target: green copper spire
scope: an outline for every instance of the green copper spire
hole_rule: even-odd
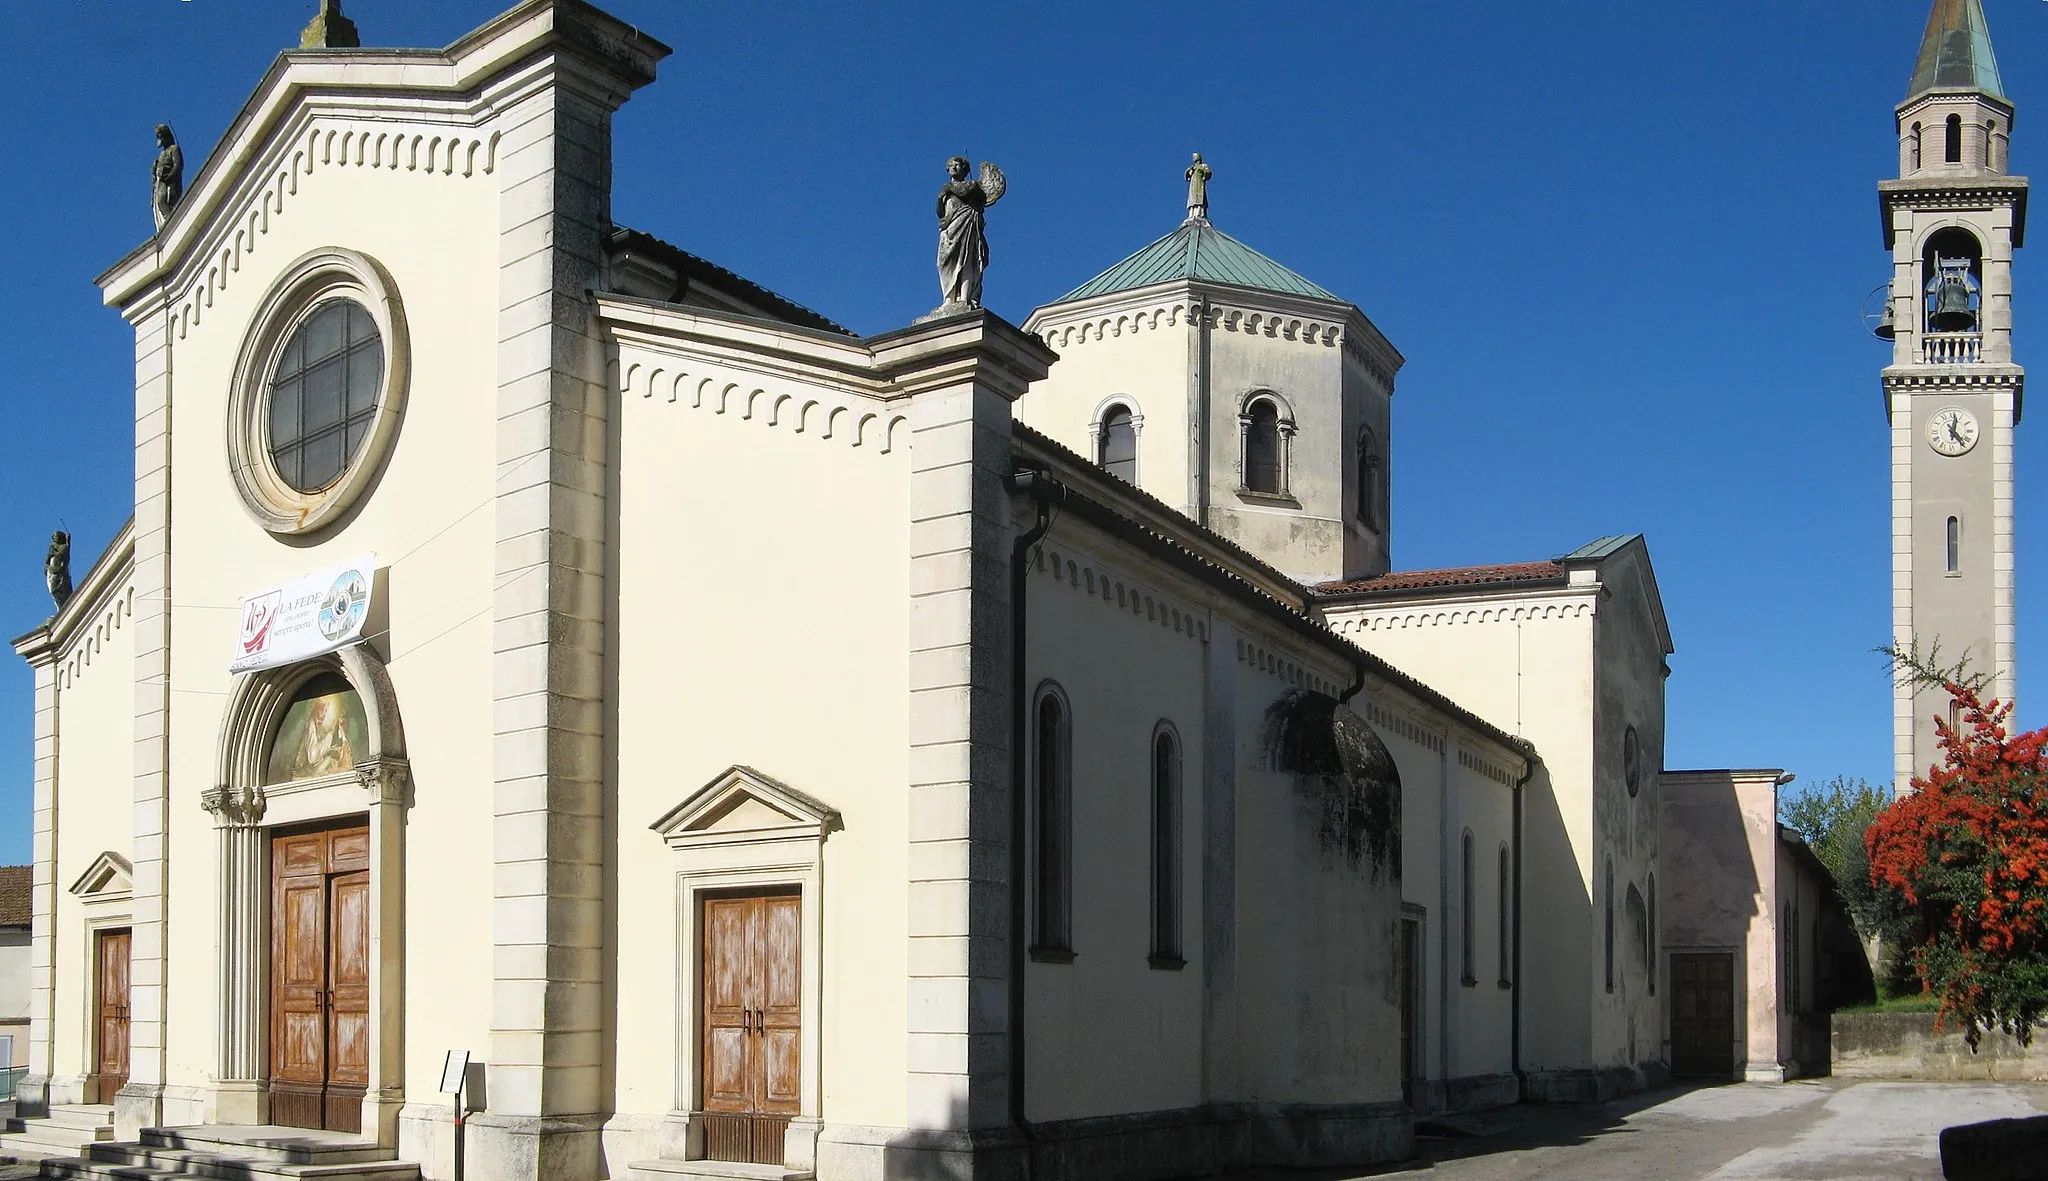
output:
[[[1909,88],[1907,102],[1931,90],[1946,89],[1975,90],[2000,99],[2005,98],[1981,0],[1935,0]]]

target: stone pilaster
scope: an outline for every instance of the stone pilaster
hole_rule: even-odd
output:
[[[55,952],[54,929],[56,854],[58,719],[57,667],[47,632],[39,633],[18,650],[30,661],[33,677],[33,807],[32,824],[33,872],[31,894],[32,929],[29,977],[29,1059],[27,1075],[16,1082],[17,1113],[28,1118],[48,1112],[55,996]]]
[[[1000,1151],[1009,1117],[1008,905],[1010,658],[1010,548],[1014,528],[1008,483],[1011,461],[1011,407],[1030,382],[1042,378],[1055,356],[1037,340],[984,312],[919,325],[875,342],[877,362],[910,397],[905,407],[911,467],[909,835],[908,1119],[911,1127],[931,1134],[921,1145],[950,1176],[984,1176],[1016,1167],[1015,1154]]]
[[[132,928],[130,977],[129,1082],[114,1099],[116,1135],[133,1140],[141,1128],[161,1124],[166,1062],[165,1011],[167,920],[168,753],[171,634],[171,414],[174,368],[169,324],[160,293],[124,310],[136,329],[136,383],[134,575],[134,653]]]
[[[217,929],[219,933],[215,1120],[232,1124],[268,1123],[264,1015],[268,938],[269,902],[264,850],[266,835],[260,826],[266,803],[259,788],[238,790],[223,786],[205,792],[201,803],[214,818],[218,861]]]
[[[610,117],[668,51],[591,9],[563,5],[537,67],[545,78],[499,114],[500,252],[494,644],[495,751],[494,994],[487,1112],[470,1119],[468,1150],[473,1173],[499,1178],[596,1176],[601,1171],[605,1015],[602,1009],[602,698],[608,531],[605,354],[587,292],[599,284],[609,219]]]

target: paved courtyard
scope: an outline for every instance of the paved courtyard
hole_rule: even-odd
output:
[[[2048,1112],[2048,1085],[1885,1082],[1820,1080],[1776,1086],[1732,1086],[1661,1090],[1590,1108],[1524,1107],[1426,1126],[1417,1146],[1423,1161],[1367,1173],[1248,1173],[1231,1181],[1336,1181],[1357,1176],[1429,1178],[1433,1181],[1786,1181],[1939,1180],[1938,1135],[1943,1126]]]

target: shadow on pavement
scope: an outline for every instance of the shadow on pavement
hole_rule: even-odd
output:
[[[1592,1105],[1523,1104],[1479,1113],[1424,1118],[1417,1121],[1416,1154],[1411,1160],[1364,1168],[1308,1169],[1259,1169],[1228,1174],[1222,1181],[1350,1181],[1357,1178],[1400,1176],[1425,1172],[1442,1162],[1537,1148],[1581,1146],[1605,1138],[1638,1134],[1625,1125],[1630,1116],[1697,1090],[1741,1085],[1735,1083],[1679,1082]]]

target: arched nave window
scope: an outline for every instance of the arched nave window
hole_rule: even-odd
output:
[[[1137,484],[1137,430],[1134,414],[1130,406],[1119,402],[1111,405],[1102,415],[1099,421],[1096,459],[1099,465],[1111,474],[1133,485]]]
[[[1477,984],[1475,939],[1476,917],[1476,870],[1473,833],[1467,828],[1461,837],[1461,884],[1462,888],[1461,919],[1462,985],[1471,987]]]
[[[1657,877],[1653,871],[1647,878],[1648,894],[1647,907],[1648,913],[1647,930],[1647,938],[1649,950],[1649,965],[1648,988],[1650,995],[1655,995],[1658,975],[1658,952],[1659,938],[1657,922]]]
[[[1513,865],[1511,852],[1507,843],[1503,842],[1498,849],[1499,879],[1499,913],[1498,982],[1501,987],[1512,987],[1511,967],[1513,960]]]
[[[1604,961],[1605,991],[1613,993],[1615,985],[1615,952],[1614,873],[1612,860],[1610,856],[1605,862],[1603,885],[1604,925]]]
[[[1048,683],[1039,692],[1035,715],[1032,843],[1033,957],[1060,962],[1071,960],[1071,714],[1066,697],[1056,684]]]
[[[1177,735],[1170,724],[1162,721],[1153,734],[1151,766],[1151,890],[1152,912],[1150,964],[1156,968],[1176,969],[1184,966],[1181,931],[1182,893],[1181,837],[1182,793],[1181,757]]]

